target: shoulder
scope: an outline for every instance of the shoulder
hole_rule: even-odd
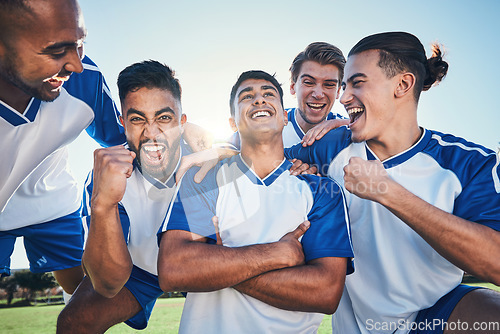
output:
[[[425,130],[430,132],[430,138],[429,142],[424,150],[424,152],[430,155],[445,168],[454,170],[464,168],[480,168],[486,163],[496,162],[497,158],[494,151],[483,146],[466,140],[460,137],[431,130]]]

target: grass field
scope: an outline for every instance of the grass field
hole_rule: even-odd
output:
[[[0,314],[1,334],[21,334],[28,333],[51,334],[55,333],[57,316],[62,309],[64,305],[52,305],[46,306],[39,305],[28,307],[0,308]],[[154,309],[147,329],[143,331],[136,331],[124,324],[116,325],[106,332],[114,334],[131,333],[177,333],[178,328],[184,302],[184,298],[171,298],[167,299],[159,299]],[[318,333],[322,334],[331,333],[331,329],[330,322],[331,316],[325,316]],[[470,285],[480,285],[500,291],[500,287],[489,284],[468,284]]]

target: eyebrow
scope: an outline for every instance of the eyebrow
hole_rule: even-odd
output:
[[[129,108],[127,111],[127,116],[131,114],[136,114],[145,118],[147,118],[146,117],[145,113],[134,108]],[[164,113],[171,113],[175,115],[175,113],[173,109],[169,107],[166,107],[155,112],[155,116],[158,116]]]
[[[300,76],[300,80],[301,79],[305,77],[315,81],[317,80],[316,78],[308,74],[303,74]],[[340,81],[337,79],[326,79],[325,81],[338,83]]]
[[[356,78],[361,77],[366,78],[367,76],[363,73],[356,73],[354,74],[347,79],[347,82],[351,82],[355,80]],[[344,81],[342,81],[342,85],[345,86],[346,84],[346,82]]]
[[[87,31],[85,28],[84,32],[83,37],[77,41],[68,41],[58,42],[50,45],[44,48],[43,47],[43,51],[50,51],[59,49],[63,48],[74,47],[78,47],[83,44],[87,36]]]

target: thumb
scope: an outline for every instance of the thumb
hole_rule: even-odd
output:
[[[310,226],[310,222],[307,220],[302,223],[292,232],[293,236],[297,239],[304,235]]]
[[[205,177],[210,170],[217,164],[217,161],[213,161],[211,160],[203,163],[199,170],[195,175],[194,177],[194,181],[197,183],[201,183],[201,182]]]

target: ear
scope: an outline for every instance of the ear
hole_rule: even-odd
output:
[[[126,127],[124,125],[124,121],[122,115],[120,115],[119,118],[120,122],[123,127]]]
[[[290,87],[290,91],[291,95],[295,95],[296,91],[295,93],[295,85],[296,83],[292,81],[291,82]]]
[[[408,94],[408,93],[413,91],[415,84],[416,79],[413,73],[407,72],[408,73],[403,73],[399,75],[399,79],[398,84],[395,91],[395,96],[396,98],[403,97]]]
[[[237,132],[238,130],[235,120],[233,117],[230,117],[229,120],[229,124],[231,128],[234,131],[232,132]]]
[[[184,125],[186,124],[187,120],[187,116],[184,114],[182,114],[180,120],[181,129],[181,133],[185,132],[184,131]]]
[[[283,114],[284,120],[284,125],[286,126],[288,123],[288,114],[286,110],[284,108],[283,112],[284,116]]]

